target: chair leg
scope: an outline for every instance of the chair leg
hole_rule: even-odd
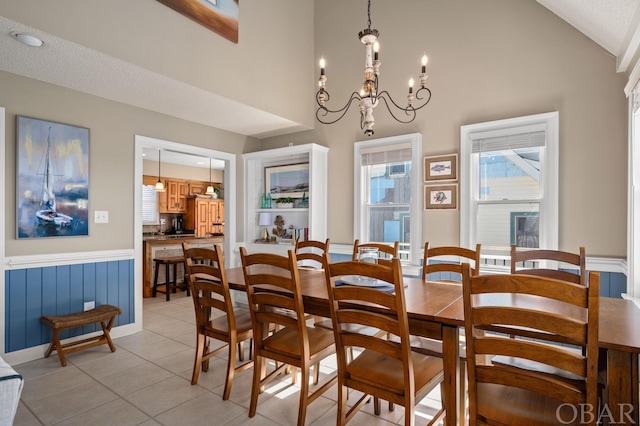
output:
[[[155,264],[155,269],[154,282],[152,292],[152,297],[155,298],[157,293],[158,278],[159,272],[159,265],[156,261]]]
[[[227,367],[227,371],[225,385],[223,395],[223,400],[228,400],[230,395],[232,385],[235,372],[236,346],[235,342],[229,342],[229,349]]]
[[[260,356],[256,356],[254,362],[254,367],[252,387],[250,404],[248,416],[251,418],[255,417],[257,405],[258,395],[261,391],[261,381],[263,374],[265,365],[265,361],[264,357]]]
[[[320,367],[320,363],[316,363],[313,367],[313,384],[316,385],[319,383],[319,377]]]
[[[337,407],[338,411],[337,416],[337,425],[346,425],[347,406],[348,388],[339,384],[338,387],[338,398],[337,403],[338,401]]]
[[[238,358],[240,362],[244,361],[244,342],[238,342]]]
[[[203,356],[209,353],[210,345],[210,340],[208,337],[204,336],[204,343],[205,341],[203,352]],[[204,372],[208,372],[209,366],[209,358],[207,358],[202,364],[202,371]]]
[[[301,375],[300,396],[298,416],[297,426],[304,426],[306,417],[307,407],[309,403],[309,367],[307,364],[306,368],[301,368]]]
[[[165,287],[166,301],[170,301],[171,284],[170,283],[170,271],[169,264],[165,262]]]
[[[177,292],[177,263],[173,263],[173,271],[172,292],[175,293]]]
[[[191,384],[196,385],[198,381],[200,369],[202,368],[202,362],[204,347],[205,336],[199,333],[197,335],[196,352],[193,369],[192,376]]]

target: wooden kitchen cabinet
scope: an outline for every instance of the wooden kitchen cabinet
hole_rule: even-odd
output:
[[[165,181],[166,206],[164,212],[162,209],[162,201],[160,201],[160,213],[187,213],[187,198],[189,189],[189,185],[187,181],[179,180],[169,179]]]
[[[205,194],[208,183],[206,182],[193,181],[189,181],[189,195],[192,195]]]
[[[185,229],[194,229],[196,237],[207,237],[213,234],[224,234],[224,225],[221,224],[224,222],[224,200],[215,200],[210,198],[198,197],[187,199],[187,214],[185,215],[184,222]]]

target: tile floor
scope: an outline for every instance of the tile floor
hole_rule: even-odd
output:
[[[186,425],[199,424],[222,425],[296,425],[299,392],[285,375],[281,381],[274,381],[259,398],[256,417],[248,418],[252,368],[235,376],[229,401],[222,401],[226,363],[224,356],[212,359],[209,371],[201,374],[197,386],[190,385],[195,341],[194,330],[195,319],[191,298],[180,292],[166,302],[163,297],[144,300],[144,331],[114,340],[117,349],[114,354],[104,345],[71,354],[67,357],[68,365],[62,368],[56,356],[13,366],[26,380],[14,424],[22,426],[51,425]],[[306,425],[321,426],[335,425],[337,390],[335,386],[308,407]],[[350,425],[387,426],[404,423],[402,406],[390,413],[384,403],[381,416],[375,416],[370,403],[351,420]],[[440,405],[439,389],[435,389],[416,409],[416,424],[427,424]],[[330,374],[335,368],[335,359],[331,358],[320,367],[322,375]]]

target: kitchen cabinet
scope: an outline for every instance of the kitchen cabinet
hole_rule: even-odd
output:
[[[194,229],[196,237],[206,237],[215,234],[224,234],[224,200],[213,199],[206,197],[187,198],[187,212],[184,219],[184,225],[185,229]]]
[[[189,188],[188,181],[169,179],[165,181],[166,199],[165,211],[162,210],[162,199],[160,202],[160,213],[187,213],[187,199]]]
[[[208,184],[207,182],[193,181],[189,181],[189,195],[192,195],[205,194]]]

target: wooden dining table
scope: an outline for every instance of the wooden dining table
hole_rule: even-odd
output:
[[[445,424],[453,426],[464,423],[458,421],[464,411],[464,406],[460,396],[460,371],[459,328],[464,326],[464,312],[462,298],[462,289],[460,284],[434,281],[424,281],[419,278],[405,277],[405,296],[408,320],[411,334],[442,341],[444,379],[442,400],[446,411]],[[632,301],[602,297],[600,303],[599,346],[607,356],[607,380],[605,392],[607,406],[610,410],[612,423],[619,424],[638,424],[638,354],[640,350],[640,310]],[[324,272],[315,270],[299,269],[301,290],[306,313],[326,317],[330,316]],[[226,269],[230,289],[241,291],[245,291],[244,277],[242,267]]]

